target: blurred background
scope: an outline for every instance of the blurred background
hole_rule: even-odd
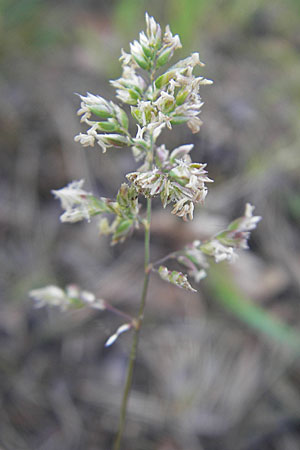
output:
[[[199,134],[193,135],[183,126],[164,132],[160,139],[170,149],[185,143],[194,143],[193,160],[208,163],[209,176],[216,181],[210,188],[205,206],[198,209],[193,223],[185,224],[156,204],[153,217],[152,260],[157,259],[195,239],[204,239],[241,214],[247,200],[256,206],[255,213],[264,217],[250,241],[251,251],[242,253],[235,265],[220,264],[212,267],[208,278],[201,282],[195,296],[152,277],[147,304],[146,318],[141,338],[123,450],[296,450],[300,448],[300,305],[299,298],[300,276],[300,176],[300,4],[298,0],[164,0],[98,0],[2,0],[0,4],[1,123],[0,184],[1,199],[0,220],[0,296],[0,445],[2,450],[106,450],[110,448],[116,427],[130,344],[130,335],[125,335],[110,349],[102,345],[120,324],[119,319],[108,314],[94,311],[61,312],[47,309],[36,310],[28,298],[28,290],[51,284],[63,286],[73,282],[135,315],[142,285],[143,235],[139,231],[126,244],[111,247],[107,239],[98,236],[97,223],[59,224],[60,206],[50,193],[74,179],[85,178],[87,189],[101,196],[113,197],[125,175],[136,167],[129,150],[111,149],[104,156],[99,148],[83,148],[72,140],[82,128],[76,115],[80,100],[73,94],[91,92],[113,100],[114,93],[107,80],[120,77],[120,48],[129,49],[129,44],[144,27],[145,11],[180,35],[184,48],[175,55],[174,61],[197,50],[206,65],[201,74],[214,80],[214,86],[202,88],[204,124]]]

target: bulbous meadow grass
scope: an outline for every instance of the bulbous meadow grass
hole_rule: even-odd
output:
[[[91,221],[96,216],[100,216],[99,229],[101,234],[110,236],[112,245],[123,243],[138,227],[143,229],[145,242],[144,263],[145,275],[139,308],[135,317],[131,316],[90,292],[71,284],[64,289],[56,286],[48,286],[30,291],[30,295],[35,301],[36,308],[51,305],[59,307],[63,310],[88,306],[100,310],[107,310],[118,315],[123,321],[118,328],[106,341],[106,346],[111,346],[122,333],[131,331],[133,335],[127,375],[120,412],[120,419],[113,450],[120,449],[125,423],[127,404],[130,392],[139,336],[143,321],[149,278],[152,273],[180,288],[195,292],[191,279],[197,284],[206,276],[210,260],[233,262],[237,257],[237,249],[247,249],[250,233],[262,218],[253,214],[254,206],[247,204],[243,215],[232,222],[226,228],[205,241],[197,240],[155,262],[150,262],[150,239],[152,199],[159,196],[164,209],[172,204],[171,213],[186,221],[193,220],[195,206],[204,203],[211,180],[207,175],[206,164],[202,162],[193,162],[190,155],[193,145],[185,144],[169,151],[165,145],[158,142],[163,128],[171,130],[178,124],[186,124],[192,133],[199,133],[202,122],[199,116],[203,105],[199,92],[202,86],[213,84],[211,80],[194,75],[194,68],[203,66],[198,53],[194,53],[172,65],[168,65],[176,49],[182,48],[179,36],[173,35],[168,24],[163,33],[159,24],[146,13],[146,30],[139,33],[139,39],[130,44],[129,52],[121,51],[122,76],[110,82],[116,90],[117,103],[93,94],[80,95],[81,104],[78,113],[86,129],[74,138],[85,147],[100,146],[104,154],[110,147],[130,148],[134,158],[140,165],[137,170],[126,175],[128,182],[121,185],[115,199],[100,197],[84,189],[84,180],[73,181],[65,187],[52,191],[55,197],[60,200],[64,212],[59,219],[63,222]],[[136,136],[130,134],[128,113],[118,104],[129,104],[132,118],[136,123]],[[170,269],[162,263],[175,259],[186,273]],[[147,206],[144,212],[139,202],[140,197],[146,197]],[[162,74],[162,68],[168,66]]]

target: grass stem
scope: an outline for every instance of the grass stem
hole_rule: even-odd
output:
[[[117,434],[114,443],[113,450],[120,450],[121,442],[125,425],[127,408],[128,401],[131,389],[134,369],[138,345],[139,335],[143,320],[150,274],[148,269],[150,260],[150,234],[151,212],[151,199],[147,199],[147,225],[145,228],[145,240],[144,263],[145,273],[143,287],[139,309],[138,316],[138,320],[139,326],[134,329],[132,342],[126,378],[120,412],[120,416]]]

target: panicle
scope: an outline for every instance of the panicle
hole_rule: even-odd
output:
[[[177,257],[177,261],[188,269],[188,274],[193,277],[196,283],[199,283],[202,279],[206,277],[206,270],[209,266],[206,257],[200,249],[200,241],[197,240],[192,243],[186,246],[183,251],[179,253]]]
[[[106,217],[101,219],[99,232],[102,234],[112,234],[112,244],[124,241],[135,229],[139,227],[139,212],[140,206],[138,202],[138,195],[134,186],[129,186],[125,183],[122,184],[117,195],[116,201],[106,198],[101,197],[99,198],[94,196],[90,193],[83,190],[82,187],[84,180],[74,181],[65,187],[59,190],[52,191],[55,196],[60,199],[62,208],[66,210],[59,219],[63,222],[76,222],[85,219],[89,221],[94,216],[104,214],[115,215],[113,220],[110,225]]]
[[[61,215],[60,220],[63,222],[76,222],[85,219],[89,221],[90,219],[90,202],[89,200],[92,194],[82,189],[84,183],[84,179],[78,181],[74,181],[70,183],[65,187],[58,190],[52,190],[52,192],[56,198],[57,198],[61,201],[61,205],[65,212]]]
[[[63,290],[58,287],[53,285],[50,285],[45,287],[33,290],[30,291],[29,295],[35,302],[35,306],[38,308],[42,307],[46,305],[57,306],[64,310],[69,306],[69,300],[64,290]]]
[[[235,225],[235,230],[240,232],[251,231],[255,229],[258,223],[262,218],[261,216],[253,216],[253,212],[255,208],[254,206],[249,203],[247,203],[245,207],[245,212],[239,223]]]
[[[78,94],[81,100],[80,108],[77,112],[77,115],[81,116],[81,122],[85,122],[86,120],[91,118],[92,114],[93,113],[97,115],[102,118],[108,118],[113,116],[113,111],[111,106],[109,102],[100,96],[91,94],[92,93],[88,93],[84,96]]]
[[[183,288],[189,290],[193,292],[197,292],[191,285],[188,280],[186,275],[181,272],[175,271],[170,271],[167,267],[163,266],[159,266],[158,272],[161,278],[165,281],[167,281],[181,288]]]
[[[207,193],[207,184],[213,181],[207,175],[206,164],[193,162],[190,156],[193,145],[182,145],[170,151],[163,145],[158,146],[156,142],[163,130],[178,124],[186,124],[193,133],[198,133],[202,122],[199,116],[203,103],[200,96],[200,86],[212,84],[211,80],[195,75],[195,69],[203,66],[198,53],[193,53],[164,71],[160,69],[171,60],[175,50],[182,48],[179,36],[173,35],[168,25],[163,34],[159,24],[146,12],[146,31],[141,31],[138,39],[131,42],[129,52],[121,51],[122,76],[110,82],[116,90],[117,99],[130,106],[131,115],[137,121],[137,131],[134,138],[130,133],[127,113],[119,105],[100,96],[89,93],[85,96],[79,95],[81,102],[77,113],[87,128],[85,133],[80,132],[74,139],[85,147],[99,145],[105,153],[108,147],[131,147],[136,161],[143,161],[138,170],[125,175],[131,184],[122,183],[115,200],[95,196],[83,189],[84,180],[74,181],[63,188],[51,191],[59,200],[64,211],[60,218],[61,222],[77,222],[84,219],[88,221],[95,215],[102,215],[99,227],[100,234],[111,235],[111,245],[122,242],[142,223],[148,231],[151,224],[140,216],[139,193],[147,198],[159,196],[163,207],[172,204],[171,212],[186,221],[193,219],[195,205],[204,203]],[[189,275],[198,282],[206,276],[209,256],[218,263],[222,261],[234,261],[237,256],[236,249],[247,248],[251,230],[255,229],[262,217],[253,215],[254,206],[246,204],[244,215],[230,223],[227,228],[204,242],[197,240],[178,252],[173,252],[171,257],[186,268]],[[132,318],[90,292],[82,290],[73,284],[64,289],[51,285],[29,292],[37,306],[54,305],[63,308],[87,306],[101,310],[109,310],[125,317],[131,321],[120,326],[106,342],[105,346],[111,346],[121,334],[131,329],[140,327],[140,320]],[[161,266],[157,270],[154,266],[169,258],[164,258],[156,263],[147,264],[147,269],[157,272],[162,279],[179,287],[195,292],[184,273]],[[157,76],[156,69],[161,70]]]
[[[54,285],[50,285],[48,286],[30,291],[29,295],[35,302],[37,308],[43,307],[47,305],[50,306],[57,306],[64,310],[74,307],[77,308],[85,306],[89,306],[96,309],[102,310],[106,310],[106,303],[104,300],[96,298],[94,294],[88,291],[82,290],[76,285],[68,285],[65,290],[62,289]]]
[[[234,261],[237,257],[236,249],[248,249],[248,240],[250,236],[250,231],[254,230],[261,219],[261,216],[253,216],[254,206],[248,203],[247,202],[244,215],[230,223],[226,229],[218,233],[210,240],[204,243],[200,247],[202,252],[210,256],[214,256],[216,263],[225,260]]]
[[[106,217],[102,219],[99,224],[99,230],[100,234],[108,235],[112,234],[112,239],[111,244],[114,245],[118,243],[124,242],[127,237],[131,235],[133,231],[139,227],[139,212],[140,206],[138,202],[138,195],[134,186],[130,186],[123,182],[118,192],[116,202],[111,202],[112,210],[114,214],[114,218],[110,224]]]
[[[136,73],[135,65],[131,64],[131,57],[127,53],[122,50],[122,55],[121,60],[123,63],[123,71],[122,75],[119,79],[110,81],[111,85],[116,88],[116,95],[118,99],[127,104],[132,105],[136,105],[138,101],[142,99],[144,91],[146,87],[146,83],[142,77]]]
[[[117,99],[131,106],[131,114],[138,123],[138,129],[135,137],[131,137],[128,131],[128,119],[126,113],[117,105],[98,96],[89,93],[85,96],[81,96],[81,106],[78,112],[82,122],[86,123],[89,127],[85,133],[80,133],[75,137],[75,141],[80,142],[84,147],[93,146],[97,143],[105,152],[108,147],[123,147],[130,146],[136,161],[144,159],[144,163],[139,170],[146,170],[153,165],[149,153],[165,126],[171,130],[173,125],[186,123],[193,133],[199,132],[202,122],[199,116],[203,102],[199,94],[200,85],[211,84],[212,80],[207,80],[202,77],[196,77],[193,72],[196,66],[203,66],[198,53],[194,53],[190,56],[178,62],[155,79],[155,71],[170,61],[175,50],[181,48],[181,43],[178,35],[173,35],[168,24],[163,34],[160,27],[154,18],[145,13],[146,30],[140,32],[139,39],[130,43],[130,52],[121,51],[122,74],[120,78],[110,81],[116,90]],[[192,205],[184,205],[186,213],[192,215]],[[95,116],[103,120],[93,120]]]
[[[161,114],[161,119],[169,122],[170,126],[179,123],[186,123],[193,133],[197,133],[200,129],[202,122],[198,116],[200,114],[203,103],[199,94],[199,89],[201,85],[212,84],[211,80],[204,79],[203,77],[195,77],[193,73],[194,68],[198,65],[202,66],[198,53],[194,53],[189,57],[179,62],[162,75],[156,79],[154,84],[156,88],[153,93],[154,104],[157,106],[158,110]]]
[[[237,255],[234,250],[234,247],[225,245],[221,243],[218,239],[213,239],[208,242],[202,245],[201,247],[201,251],[202,251],[206,254],[214,257],[216,263],[226,260],[230,262],[234,262],[236,260],[237,256]]]
[[[145,44],[150,47],[156,48],[160,45],[161,33],[161,29],[160,25],[156,22],[154,18],[149,16],[147,12],[145,13],[146,27],[147,38],[143,32],[141,32],[140,36],[143,35],[144,43]]]
[[[243,216],[237,219],[230,223],[227,229],[217,234],[215,237],[222,244],[231,246],[237,248],[248,249],[248,240],[250,236],[250,231],[254,230],[261,219],[261,216],[253,216],[253,212],[255,207],[248,202],[245,207],[245,211]]]
[[[139,193],[147,197],[153,197],[159,194],[164,208],[168,203],[175,203],[172,212],[184,220],[193,219],[194,204],[199,203],[203,203],[207,193],[207,188],[204,183],[213,181],[206,175],[205,164],[191,162],[190,156],[188,154],[193,147],[191,144],[174,149],[171,153],[163,146],[158,147],[156,153],[156,166],[150,170],[143,172],[133,172],[127,175],[128,180],[133,183]],[[182,158],[177,160],[177,156]]]
[[[80,95],[81,101],[80,108],[77,113],[81,117],[81,121],[88,125],[89,127],[85,133],[80,133],[73,139],[85,147],[90,146],[94,146],[96,141],[103,150],[104,153],[107,148],[114,146],[119,147],[129,146],[131,142],[128,132],[128,117],[124,110],[114,103],[106,100],[99,96],[88,93],[85,97]],[[91,120],[92,117],[96,118],[98,120]]]
[[[55,197],[61,201],[61,205],[65,212],[60,217],[61,222],[69,222],[74,223],[85,219],[90,222],[91,217],[104,212],[109,212],[109,210],[104,199],[97,198],[90,193],[82,189],[85,180],[80,180],[78,181],[74,181],[70,183],[65,187],[58,190],[51,190]]]
[[[233,262],[237,259],[238,255],[236,251],[241,248],[244,249],[248,248],[247,241],[250,236],[250,231],[256,228],[257,224],[262,218],[259,216],[253,216],[254,207],[250,204],[246,204],[244,215],[230,223],[227,228],[204,242],[197,240],[188,245],[182,250],[172,254],[172,258],[175,258],[179,264],[183,265],[188,271],[188,275],[194,278],[197,283],[206,277],[206,271],[209,267],[208,257],[213,258],[216,263],[224,261]],[[166,268],[161,269],[167,281],[168,272]]]
[[[178,35],[173,36],[168,25],[163,36],[162,35],[160,26],[155,20],[146,13],[145,15],[146,25],[146,32],[141,31],[139,35],[139,39],[130,43],[130,53],[127,53],[122,49],[120,60],[123,68],[122,76],[116,80],[112,80],[111,83],[117,90],[117,97],[123,102],[128,104],[137,106],[139,102],[150,96],[146,92],[147,84],[144,77],[137,72],[141,69],[148,72],[151,72],[167,63],[173,55],[176,49],[181,48],[181,44]]]

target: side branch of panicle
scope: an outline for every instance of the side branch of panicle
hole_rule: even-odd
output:
[[[186,220],[193,219],[194,204],[199,203],[203,203],[207,193],[207,188],[204,183],[213,182],[207,175],[205,168],[207,164],[193,163],[188,154],[193,145],[177,147],[171,153],[163,146],[157,148],[155,157],[156,165],[153,169],[143,172],[134,172],[127,175],[128,180],[135,186],[138,192],[148,198],[158,196],[160,196],[164,208],[170,203],[174,203],[172,213]]]
[[[130,146],[132,142],[128,130],[129,121],[126,112],[112,101],[108,101],[98,95],[95,95],[88,93],[87,96],[79,96],[81,100],[81,105],[77,114],[81,117],[81,121],[88,125],[89,127],[86,133],[80,133],[73,139],[77,142],[79,142],[85,147],[90,146],[94,146],[95,142],[103,149],[104,154],[107,148],[112,147],[126,147]]]
[[[81,289],[75,285],[68,285],[64,290],[54,285],[50,285],[48,286],[30,291],[29,295],[35,302],[36,308],[47,306],[54,306],[59,307],[63,310],[88,306],[100,310],[106,310],[106,302],[102,299],[97,298],[93,293]]]
[[[209,257],[214,259],[216,263],[223,261],[233,262],[238,258],[237,250],[242,249],[247,249],[251,231],[255,229],[262,217],[253,215],[254,206],[247,202],[244,215],[231,222],[226,229],[218,233],[211,238],[203,242],[196,240],[181,250],[170,255],[170,259],[174,259],[188,271],[188,275],[192,277],[197,283],[206,277],[206,272],[209,267]],[[160,276],[167,281],[167,272],[166,268],[165,268],[157,270]]]
[[[61,206],[65,211],[59,219],[63,222],[69,222],[74,223],[85,219],[89,222],[93,216],[106,214],[106,217],[101,218],[100,225],[100,234],[112,234],[112,244],[122,242],[138,227],[141,220],[139,214],[140,206],[138,202],[138,195],[134,186],[129,186],[125,183],[121,184],[116,200],[101,197],[97,197],[90,193],[82,189],[84,180],[74,181],[65,187],[51,192],[61,201]],[[111,223],[109,223],[108,217],[113,217]]]

